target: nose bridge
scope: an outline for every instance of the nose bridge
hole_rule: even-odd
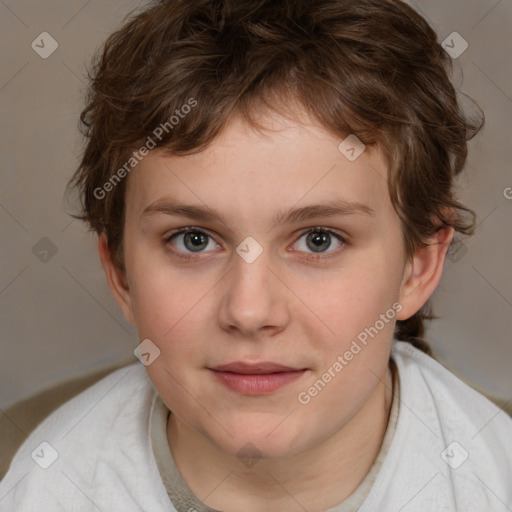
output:
[[[226,329],[237,329],[245,334],[255,334],[260,329],[266,327],[282,328],[287,321],[286,306],[279,284],[268,268],[271,264],[270,251],[256,248],[249,240],[248,245],[242,243],[238,248],[232,262],[233,267],[226,280],[219,312],[221,326]]]
[[[250,285],[264,284],[267,280],[269,272],[268,267],[271,263],[271,251],[269,247],[261,245],[254,237],[248,236],[236,247],[235,254],[233,254],[233,275],[236,280],[245,286]]]
[[[262,303],[272,295],[272,290],[268,287],[272,285],[269,281],[270,272],[268,268],[270,262],[269,251],[265,251],[261,250],[259,255],[251,254],[252,248],[248,253],[240,255],[242,247],[242,243],[237,250],[238,254],[234,256],[233,267],[230,286],[231,292],[239,300],[244,300],[247,298],[257,299]]]

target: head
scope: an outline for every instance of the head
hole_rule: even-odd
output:
[[[92,69],[88,103],[81,117],[87,142],[82,160],[71,184],[82,193],[81,216],[100,236],[100,254],[111,289],[128,320],[136,326],[140,341],[148,337],[160,348],[161,356],[147,369],[167,405],[191,426],[230,450],[234,445],[208,424],[204,412],[189,413],[191,400],[185,392],[178,397],[175,390],[185,387],[192,396],[202,396],[224,414],[226,430],[258,436],[274,423],[289,398],[284,388],[275,394],[251,397],[219,393],[206,369],[237,360],[270,360],[307,370],[303,384],[317,381],[366,332],[366,346],[309,407],[332,408],[347,385],[354,391],[344,394],[345,411],[329,419],[302,411],[287,436],[275,435],[270,453],[289,453],[303,430],[328,434],[360,407],[376,385],[367,369],[379,375],[387,364],[392,337],[420,345],[430,297],[440,279],[444,258],[454,233],[470,234],[475,216],[454,197],[454,178],[462,171],[467,155],[467,142],[481,127],[464,118],[448,75],[451,62],[430,26],[407,4],[392,0],[251,1],[178,0],[156,2],[131,18],[107,40]],[[289,210],[326,203],[343,205],[339,214],[302,212],[292,220],[283,218]],[[354,161],[346,157],[346,140],[363,151]],[[178,228],[196,226],[202,233],[178,234]],[[319,230],[307,236],[305,230],[326,225],[331,234]],[[244,249],[257,258],[243,259]],[[302,435],[304,447],[314,438]],[[198,207],[210,213],[200,217]]]

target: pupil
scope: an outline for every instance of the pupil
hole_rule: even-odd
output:
[[[309,248],[316,252],[320,252],[325,249],[329,248],[330,244],[329,234],[325,232],[321,232],[317,231],[318,232],[313,232],[308,235],[308,242],[312,241],[313,245],[312,246],[308,244]]]
[[[189,232],[185,234],[184,241],[186,247],[190,250],[196,252],[204,248],[207,244],[207,239],[205,233],[195,232]],[[187,243],[190,242],[191,244]]]

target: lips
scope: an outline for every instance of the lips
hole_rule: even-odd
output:
[[[246,395],[262,395],[272,393],[285,386],[299,379],[307,372],[307,368],[295,368],[271,362],[263,362],[252,364],[240,362],[235,362],[209,369],[216,380],[231,390]]]
[[[271,362],[263,362],[254,364],[250,364],[241,362],[235,362],[213,368],[216,371],[228,372],[247,375],[255,375],[259,374],[261,375],[284,372],[300,371],[304,368],[294,368]]]

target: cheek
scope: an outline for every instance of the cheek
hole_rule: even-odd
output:
[[[186,394],[176,392],[184,388],[194,396],[200,393],[194,378],[196,372],[204,366],[208,352],[205,345],[208,341],[204,326],[210,322],[208,307],[207,295],[215,281],[211,279],[194,277],[169,266],[160,267],[156,265],[135,265],[133,270],[137,280],[132,294],[139,340],[149,339],[160,349],[160,354],[151,365],[146,367],[148,374],[163,396],[171,399],[166,400],[167,405],[177,410],[188,405]]]
[[[320,401],[335,402],[337,394],[347,386],[356,386],[357,392],[353,389],[351,396],[356,400],[356,395],[365,396],[375,384],[376,375],[380,375],[385,367],[394,333],[396,316],[401,308],[398,301],[401,278],[401,268],[399,255],[390,254],[388,258],[383,258],[379,247],[364,254],[359,253],[347,263],[345,267],[321,282],[321,285],[309,294],[309,306],[323,322],[324,326],[317,321],[306,323],[307,337],[313,341],[321,365],[315,369],[323,374],[330,369],[337,376],[329,386],[331,392],[322,393],[323,397]],[[324,377],[329,381],[330,375]],[[347,394],[346,401],[351,400]],[[336,364],[337,371],[332,367]],[[319,328],[323,334],[319,335]]]
[[[212,285],[202,280],[187,279],[182,276],[180,277],[174,272],[170,272],[165,276],[155,272],[152,276],[145,272],[145,277],[139,282],[134,295],[134,308],[137,327],[140,335],[156,338],[162,344],[178,336],[190,336],[194,334],[194,328],[198,326],[198,322],[192,321],[200,315],[206,302],[202,302]]]
[[[371,258],[365,260],[361,257],[355,265],[349,265],[319,282],[314,292],[306,285],[303,290],[307,297],[312,310],[330,327],[334,335],[345,335],[354,336],[356,332],[373,323],[393,305],[399,296],[400,282],[400,274],[399,269],[381,263]]]
[[[368,260],[365,265],[361,264],[359,268],[353,266],[325,283],[321,293],[316,294],[315,310],[330,330],[323,329],[324,335],[318,336],[318,328],[313,330],[313,322],[309,324],[308,337],[314,347],[319,364],[315,368],[315,373],[308,385],[303,388],[298,403],[309,404],[319,412],[320,423],[323,429],[329,424],[334,428],[344,411],[353,411],[356,406],[364,402],[377,384],[387,365],[391,343],[393,337],[397,311],[401,309],[396,300],[398,275],[379,265],[371,265]],[[326,410],[341,411],[327,418],[321,413]]]
[[[132,258],[127,263],[127,269],[131,278],[130,288],[133,309],[138,332],[140,339],[149,338],[162,349],[172,339],[192,336],[199,323],[190,320],[199,316],[207,301],[207,294],[215,284],[215,276],[171,265],[165,258],[165,253],[157,251],[141,250],[132,253]]]

